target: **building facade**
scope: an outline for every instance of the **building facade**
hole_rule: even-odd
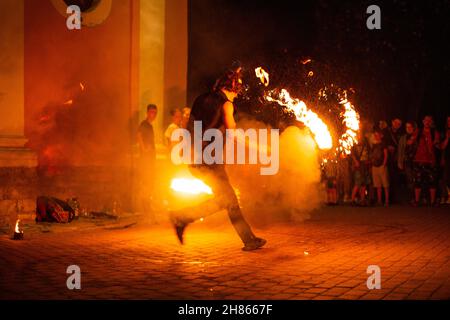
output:
[[[145,116],[147,103],[158,105],[158,116],[154,126],[157,142],[162,142],[163,129],[168,121],[170,108],[186,106],[187,61],[188,57],[187,0],[91,0],[66,1],[62,0],[1,0],[0,5],[0,225],[11,224],[19,215],[32,215],[36,197],[40,195],[56,196],[61,198],[78,197],[80,202],[96,210],[104,209],[119,201],[127,211],[136,211],[134,172],[136,154],[135,135],[138,124]],[[77,4],[81,10],[82,22],[81,29],[70,30],[66,23],[70,14],[66,11],[68,4]]]

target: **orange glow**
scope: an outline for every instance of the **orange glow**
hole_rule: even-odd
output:
[[[73,100],[69,100],[65,102],[64,105],[72,105],[73,104]]]
[[[213,193],[211,188],[202,181],[198,179],[192,178],[176,178],[171,181],[171,189],[177,192],[195,195],[198,194],[207,194],[212,195]]]
[[[85,87],[83,83],[81,81],[79,84],[82,91],[86,90],[85,89]]]
[[[39,120],[41,122],[46,122],[50,120],[50,116],[48,115],[43,115],[45,116],[41,116]]]

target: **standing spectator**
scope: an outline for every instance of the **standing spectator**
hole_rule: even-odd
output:
[[[330,205],[336,205],[338,201],[337,186],[337,170],[338,172],[337,164],[337,160],[333,157],[329,157],[324,163],[324,172],[326,184],[327,192],[327,204]]]
[[[172,147],[172,143],[171,138],[172,134],[175,130],[180,128],[182,124],[182,113],[180,109],[176,108],[170,111],[171,118],[171,122],[165,131],[164,135],[165,137],[167,146]]]
[[[182,109],[182,120],[181,127],[183,128],[187,128],[187,125],[189,121],[191,109],[187,107],[186,107]]]
[[[152,123],[156,119],[157,113],[157,106],[153,104],[149,104],[147,107],[147,114],[146,119],[142,121],[138,129],[137,137],[140,153],[140,164],[139,162],[141,182],[143,185],[143,189],[146,190],[146,196],[150,200],[153,196],[154,178],[156,154],[154,132]]]
[[[370,169],[369,149],[370,147],[368,141],[363,134],[359,138],[359,143],[355,145],[352,149],[352,155],[351,153],[352,163],[353,179],[352,202],[354,205],[358,204],[356,200],[357,195],[359,194],[359,205],[367,206],[366,194],[367,186],[371,183],[370,178]]]
[[[376,129],[374,133],[374,139],[371,152],[372,175],[373,185],[377,192],[377,196],[378,204],[382,206],[382,192],[384,188],[385,202],[385,207],[389,206],[389,180],[387,164],[388,158],[388,151],[386,145],[383,140],[383,135],[380,129]]]
[[[349,159],[346,154],[342,153],[338,156],[337,165],[337,190],[339,193],[339,198],[343,203],[347,203],[351,201],[351,188],[352,178],[350,173],[349,164]]]
[[[394,118],[391,123],[391,127],[390,127],[386,129],[387,135],[385,138],[387,145],[389,153],[389,155],[395,155],[398,150],[398,147],[399,141],[403,134],[402,130],[402,120],[398,118]]]
[[[386,120],[380,120],[378,124],[378,128],[383,131],[387,130],[388,125]]]
[[[381,134],[382,133],[384,138],[386,138],[387,137],[388,125],[386,120],[380,120],[378,124],[378,128],[381,130]]]
[[[385,139],[389,154],[388,161],[388,169],[390,177],[390,186],[391,184],[390,193],[391,193],[390,198],[391,202],[399,201],[400,179],[400,174],[398,166],[398,153],[399,141],[402,135],[401,126],[402,128],[402,120],[398,118],[394,118],[391,123],[391,127],[386,130],[386,134]]]
[[[442,142],[441,147],[442,151],[441,166],[443,172],[443,176],[442,193],[443,191],[442,200],[444,202],[449,203],[450,197],[449,198],[450,184],[450,148],[449,144],[450,134],[450,116],[448,116],[446,123],[446,129],[444,133],[444,138]]]
[[[406,180],[406,184],[408,192],[408,197],[410,197],[410,201],[414,198],[413,194],[414,194],[413,164],[413,162],[415,151],[415,138],[417,128],[417,124],[412,121],[408,121],[405,126],[406,132],[399,140],[398,157],[397,162],[398,168],[405,174]]]
[[[439,138],[439,134],[436,130],[432,128],[433,124],[433,116],[428,115],[423,118],[423,128],[419,130],[415,138],[416,150],[413,162],[414,162],[414,173],[415,195],[415,199],[413,203],[414,206],[418,206],[421,199],[421,192],[423,188],[428,188],[430,196],[430,204],[435,206],[436,202],[437,172],[437,152],[440,147]]]
[[[146,158],[152,163],[156,157],[155,146],[154,132],[152,124],[156,118],[157,114],[157,106],[153,104],[149,104],[147,107],[147,112],[146,119],[142,121],[138,129],[137,139],[139,146],[141,158]]]
[[[371,159],[371,153],[370,155],[372,145],[374,140],[374,131],[376,127],[374,123],[367,122],[365,126],[365,127],[363,123],[363,128],[365,128],[366,128],[364,135],[369,147],[369,158],[368,165],[369,171],[368,169],[369,178],[370,182],[367,187],[368,191],[368,204],[371,205],[375,203],[376,202],[375,189],[373,186],[372,180]]]

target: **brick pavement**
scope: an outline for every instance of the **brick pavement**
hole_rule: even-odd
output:
[[[198,223],[188,228],[186,246],[179,246],[169,225],[151,226],[139,225],[121,230],[107,230],[101,227],[79,231],[26,234],[25,241],[11,241],[6,235],[0,236],[0,299],[244,299],[450,299],[450,213],[448,207],[435,209],[402,207],[384,208],[361,208],[339,207],[323,209],[313,214],[311,219],[301,223],[283,223],[256,229],[258,233],[269,241],[264,249],[253,252],[242,252],[240,241],[229,223]],[[69,291],[66,287],[66,267],[73,264],[79,265],[82,273],[82,290]],[[379,265],[381,269],[381,290],[367,290],[367,265]]]

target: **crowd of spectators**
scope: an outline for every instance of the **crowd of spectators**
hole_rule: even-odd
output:
[[[393,119],[389,127],[386,121],[381,121],[375,126],[363,121],[358,140],[358,144],[354,145],[349,156],[343,153],[333,157],[327,158],[323,165],[323,177],[326,184],[328,199],[328,204],[351,203],[357,206],[369,206],[373,205],[388,206],[392,203],[409,203],[413,206],[427,205],[436,206],[449,203],[450,169],[449,141],[450,133],[450,117],[447,117],[444,132],[437,130],[432,116],[428,115],[423,118],[420,127],[413,121],[404,122],[398,118]]]

